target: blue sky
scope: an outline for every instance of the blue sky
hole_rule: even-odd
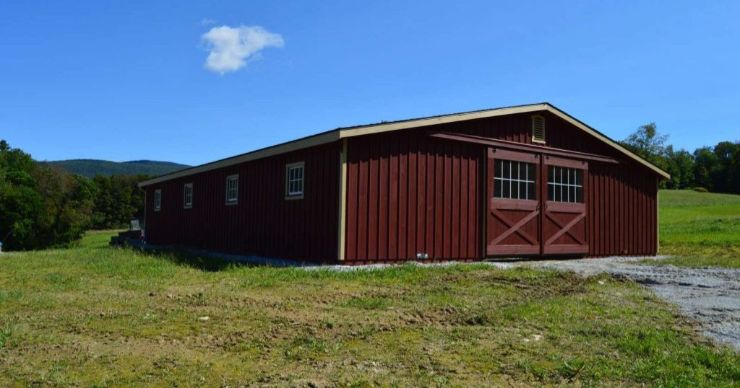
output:
[[[740,140],[740,1],[679,2],[565,1],[520,2],[464,1],[315,2],[235,1],[203,2],[163,1],[56,1],[40,2],[2,0],[0,10],[0,136],[40,160],[96,158],[120,161],[150,159],[197,164],[341,126],[543,101],[549,101],[617,140],[625,137],[643,123],[654,121],[676,146],[690,149],[724,140]]]

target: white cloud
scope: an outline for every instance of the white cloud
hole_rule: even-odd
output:
[[[205,65],[206,69],[223,74],[227,72],[235,71],[245,66],[248,60],[256,57],[262,49],[269,47],[282,47],[285,43],[280,34],[270,32],[259,26],[248,26],[230,27],[225,25],[212,28],[201,37],[207,43],[209,52]]]
[[[202,26],[206,26],[213,25],[217,23],[214,19],[208,18],[204,18],[202,19],[201,19],[200,23]]]

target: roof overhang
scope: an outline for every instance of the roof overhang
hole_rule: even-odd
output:
[[[139,183],[139,188],[162,182],[234,165],[337,141],[341,139],[372,134],[471,120],[501,116],[546,111],[562,119],[612,147],[632,159],[648,168],[665,179],[669,179],[670,175],[649,162],[628,150],[615,141],[598,131],[548,103],[533,104],[491,109],[414,119],[335,129],[330,131],[242,154],[178,171]]]
[[[473,144],[482,144],[493,148],[497,148],[515,151],[521,151],[533,153],[570,158],[580,160],[592,161],[604,163],[619,164],[619,161],[613,158],[600,155],[569,150],[533,144],[525,144],[516,142],[494,139],[478,136],[444,132],[430,134],[431,137]]]

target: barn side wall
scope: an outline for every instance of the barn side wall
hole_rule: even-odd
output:
[[[277,258],[324,262],[336,261],[338,245],[338,194],[340,146],[338,142],[240,164],[156,184],[146,187],[146,238],[149,243],[200,248],[221,252]],[[299,200],[285,200],[285,164],[305,161],[304,198]],[[226,176],[239,173],[238,204],[226,206],[225,201]],[[193,209],[183,209],[183,184],[193,182]],[[158,213],[153,210],[154,193],[155,189],[162,189],[162,207]]]
[[[484,174],[486,152],[484,146],[428,138],[429,132],[456,132],[527,144],[531,144],[531,114],[520,114],[439,125],[422,128],[350,138],[348,142],[346,258],[350,262],[407,260],[416,258],[418,253],[427,253],[429,259],[483,259],[484,219],[486,213]],[[546,146],[607,156],[620,160],[618,165],[590,161],[587,185],[587,235],[590,256],[627,255],[651,255],[657,253],[657,190],[659,177],[650,170],[556,116],[542,111],[547,121]]]
[[[589,256],[632,255],[656,255],[658,246],[657,219],[657,204],[658,178],[653,174],[646,173],[645,168],[633,163],[627,162],[617,165],[594,163],[590,164],[587,200],[588,198],[588,224]]]
[[[449,259],[478,259],[481,255],[480,226],[480,200],[479,193],[481,149],[471,145],[434,140],[419,131],[411,130],[348,139],[347,166],[347,220],[345,258],[346,262],[387,261],[415,259],[418,253],[426,254],[430,260]]]

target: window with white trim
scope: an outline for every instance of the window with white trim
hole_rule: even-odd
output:
[[[191,183],[186,183],[183,187],[183,207],[186,209],[191,209],[193,205],[193,184]]]
[[[548,201],[574,203],[583,203],[583,170],[573,168],[554,166],[550,166],[548,173]]]
[[[538,143],[545,143],[545,118],[540,115],[533,115],[532,118],[532,141]]]
[[[161,189],[156,189],[154,192],[154,199],[153,197],[154,205],[154,211],[160,211],[161,209]]]
[[[533,200],[537,199],[536,190],[536,175],[535,164],[525,162],[496,159],[494,167],[494,198]]]
[[[286,191],[285,195],[286,199],[298,199],[303,198],[304,190],[304,162],[299,162],[286,165]]]
[[[238,183],[239,177],[237,173],[233,175],[227,176],[226,181],[226,205],[233,205],[238,203]]]

